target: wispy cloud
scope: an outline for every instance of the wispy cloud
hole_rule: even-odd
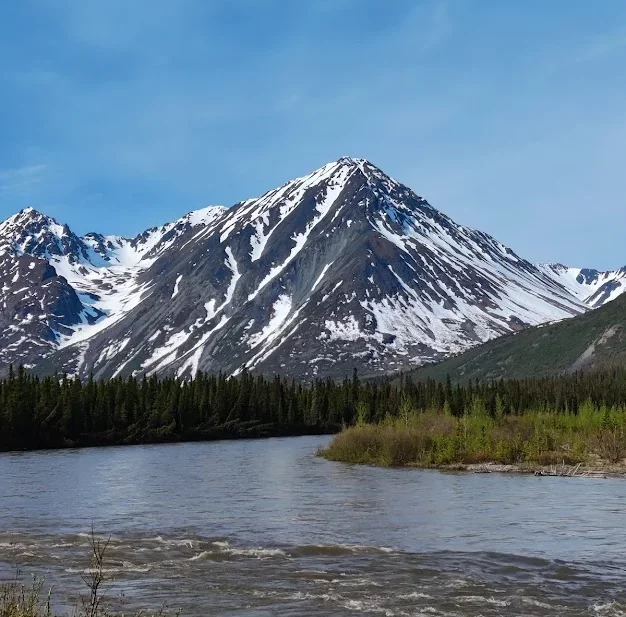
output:
[[[48,166],[44,164],[35,164],[9,169],[0,169],[0,192],[17,192],[23,189],[29,188],[42,182],[46,173]]]
[[[552,42],[536,50],[530,59],[531,64],[535,65],[539,74],[551,76],[563,71],[579,70],[584,67],[587,71],[594,64],[599,66],[617,59],[626,51],[626,26],[621,26],[612,30],[587,34],[576,39],[557,43]]]
[[[576,59],[580,62],[598,59],[622,51],[626,48],[626,27],[621,29],[603,33],[592,38],[583,45],[581,50]]]

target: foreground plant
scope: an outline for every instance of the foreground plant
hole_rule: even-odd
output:
[[[17,580],[0,585],[0,617],[52,617],[51,606],[51,590],[45,591],[43,581],[34,577],[29,586]]]

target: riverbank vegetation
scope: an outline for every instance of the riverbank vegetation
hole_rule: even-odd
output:
[[[626,369],[597,373],[574,374],[552,378],[472,383],[453,386],[450,380],[415,382],[405,378],[362,380],[355,374],[341,381],[317,380],[311,384],[300,384],[280,377],[266,378],[245,373],[237,377],[198,374],[194,380],[184,381],[175,378],[133,377],[100,381],[61,377],[38,378],[20,368],[0,381],[0,450],[50,448],[327,433],[355,427],[337,438],[327,456],[360,462],[389,460],[389,464],[442,464],[446,461],[490,458],[494,460],[535,460],[539,457],[566,456],[573,461],[594,453],[604,457],[612,447],[618,457],[624,442],[626,398]],[[342,443],[342,450],[353,454],[338,455]],[[392,448],[390,440],[402,444]]]
[[[506,465],[541,467],[551,465],[563,465],[591,464],[618,465],[626,456],[626,408],[597,408],[591,403],[586,403],[575,413],[558,413],[551,411],[532,409],[513,414],[491,414],[479,403],[458,417],[442,410],[413,411],[406,402],[407,408],[402,417],[389,417],[377,424],[359,424],[340,433],[322,453],[327,459],[344,462],[396,466],[441,467],[457,464],[472,465],[480,463],[498,463]]]
[[[360,403],[355,425],[344,429],[321,454],[330,460],[390,466],[442,467],[460,465],[475,466],[482,463],[499,463],[517,468],[536,469],[552,465],[585,465],[600,469],[626,470],[626,370],[613,370],[609,372],[565,375],[553,378],[500,381],[452,387],[449,378],[444,385],[431,380],[415,384],[406,379],[400,385],[398,411],[374,418]]]

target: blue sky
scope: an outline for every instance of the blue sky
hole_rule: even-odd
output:
[[[556,261],[588,267],[613,268],[626,264],[626,3],[621,0],[530,0],[523,2],[492,0],[222,0],[25,0],[0,4],[0,217],[32,204],[82,233],[92,230],[129,235],[211,203],[228,205],[260,193],[344,155],[368,158],[459,222],[487,231],[531,260]]]

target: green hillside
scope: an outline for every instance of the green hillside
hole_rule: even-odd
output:
[[[515,378],[538,377],[582,370],[604,369],[616,366],[626,366],[626,293],[600,308],[587,313],[558,323],[530,328],[519,333],[498,338],[451,359],[411,371],[409,375],[415,380],[431,378],[443,381],[448,373],[454,382],[461,382],[478,379],[485,380],[503,378]]]

